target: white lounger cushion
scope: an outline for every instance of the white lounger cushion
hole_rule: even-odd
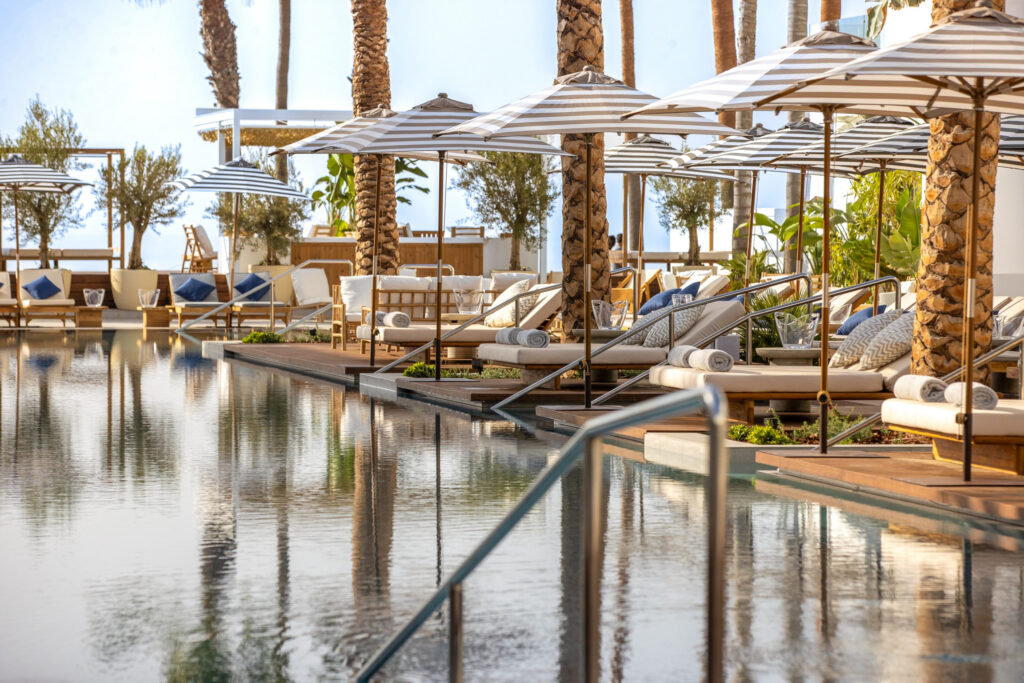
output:
[[[579,343],[553,344],[545,348],[530,348],[519,346],[487,343],[480,346],[478,356],[481,360],[519,365],[538,365],[561,366],[578,359],[584,355],[584,345]],[[651,365],[664,361],[666,357],[666,349],[619,345],[611,348],[592,359],[594,366]]]
[[[203,304],[209,303],[216,304],[220,303],[216,286],[214,273],[210,272],[203,272],[199,273],[169,273],[169,283],[171,303],[176,306]],[[183,286],[190,279],[195,279],[206,284],[213,286],[213,288],[202,302],[190,301],[178,297],[176,290]]]
[[[324,270],[319,268],[301,268],[291,273],[291,278],[295,297],[298,307],[320,304],[326,304],[332,302],[328,281]]]
[[[436,330],[434,325],[421,323],[402,328],[378,326],[378,339],[381,343],[404,344],[416,343],[421,344],[434,339]],[[473,324],[451,337],[444,342],[483,343],[493,343],[500,328],[487,327],[483,325]],[[371,337],[371,326],[363,324],[356,328],[356,339],[369,341]],[[442,326],[442,334],[446,333],[457,328],[457,325],[448,324]]]
[[[0,306],[13,306],[17,305],[17,300],[15,299],[4,298],[0,298]]]
[[[528,280],[528,287],[532,286],[537,283],[537,273],[523,272],[492,272],[491,277],[491,282],[493,290],[498,292],[502,292],[517,281]]]
[[[882,403],[882,420],[885,424],[957,437],[962,437],[962,425],[957,424],[956,416],[960,411],[959,407],[946,403],[925,403],[902,399],[888,399]],[[1000,437],[1024,437],[1024,400],[1001,399],[997,407],[990,410],[972,410],[973,436]]]
[[[718,274],[709,276],[701,282],[698,292],[697,299],[707,298],[720,293],[729,285],[730,280],[727,275]]]
[[[43,300],[33,299],[24,299],[21,304],[23,308],[44,308],[56,306],[74,306],[75,304],[74,299],[56,298],[52,298]]]
[[[736,366],[728,372],[707,372],[690,368],[662,365],[651,369],[649,380],[654,385],[680,389],[690,389],[713,385],[728,393],[748,393],[769,395],[775,393],[797,393],[815,395],[820,388],[820,369],[812,366]],[[884,391],[884,379],[881,373],[843,370],[829,371],[829,386],[831,391],[847,393],[868,393]]]
[[[370,307],[372,298],[372,276],[368,275],[361,276],[340,276],[340,296],[346,308],[347,316],[355,312],[357,321],[362,307]]]
[[[36,301],[38,306],[46,302],[48,306],[58,305],[63,306],[74,305],[73,301],[69,304],[67,294],[69,289],[71,274],[65,269],[21,269],[19,285],[21,289],[20,295],[23,305],[27,305],[29,301]],[[44,300],[33,299],[23,287],[43,276],[61,290],[52,297]],[[11,292],[6,291],[5,296]]]
[[[722,300],[713,302],[704,306],[702,315],[686,334],[679,338],[674,345],[692,344],[725,327],[742,317],[746,311],[741,301]]]

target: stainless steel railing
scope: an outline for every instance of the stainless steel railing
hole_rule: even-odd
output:
[[[718,337],[729,332],[742,324],[762,316],[769,315],[792,308],[808,305],[821,301],[821,293],[802,299],[788,302],[772,307],[749,312],[740,318],[732,322],[700,340],[694,342],[694,346],[703,347]],[[830,297],[836,295],[889,283],[895,286],[897,308],[900,304],[899,280],[891,275],[836,290],[830,293]],[[648,377],[651,369],[648,369],[623,383],[617,385],[594,401],[593,404],[600,404],[629,387]],[[828,335],[827,326],[823,330],[823,343],[827,343]],[[667,359],[656,364],[652,367],[659,367],[667,364]]]
[[[978,357],[974,360],[973,367],[979,369],[1002,354],[1024,344],[1024,334],[1023,334],[1008,341]],[[827,443],[829,447],[838,444],[866,427],[871,426],[881,421],[882,412],[877,412],[830,438]],[[962,366],[939,378],[944,382],[949,382],[959,379],[963,372]],[[1024,399],[1024,374],[1020,374],[1019,398]],[[1024,370],[1024,354],[1018,358],[1018,371]]]
[[[724,635],[726,496],[728,454],[724,447],[727,413],[724,395],[716,387],[706,387],[699,390],[685,390],[657,397],[587,421],[563,447],[558,458],[544,469],[520,500],[397,633],[383,645],[357,675],[357,681],[370,681],[436,611],[449,601],[449,679],[462,681],[464,582],[562,477],[582,456],[584,471],[584,528],[583,537],[584,573],[583,629],[584,681],[597,681],[599,669],[600,616],[600,565],[603,555],[600,519],[603,464],[600,451],[594,448],[594,440],[622,428],[676,416],[703,412],[707,419],[709,440],[709,475],[706,483],[708,526],[706,621],[707,634],[706,679],[714,683],[722,682],[724,674]]]
[[[791,281],[803,279],[810,285],[810,278],[807,274],[799,273],[769,282],[756,283],[740,290],[734,290],[702,299],[698,299],[682,304],[673,305],[644,320],[641,324],[633,326],[623,334],[597,348],[590,354],[592,359],[605,351],[622,343],[668,316],[670,348],[674,345],[674,314],[686,309],[728,299],[775,286]],[[492,406],[492,410],[499,410],[513,403],[559,376],[581,365],[586,356],[581,356]],[[593,402],[601,404],[603,396]]]
[[[273,283],[286,276],[290,276],[294,271],[311,264],[348,264],[350,273],[354,273],[354,265],[352,261],[347,259],[309,259],[265,281],[270,287],[270,303],[269,310],[272,329],[274,325],[274,314],[275,296]],[[186,323],[176,330],[177,334],[195,341],[186,331],[200,322],[208,319],[219,312],[251,295],[250,291],[231,298],[208,311],[202,315]],[[291,324],[284,329],[282,333],[293,328],[296,324]],[[233,290],[234,283],[228,283],[228,292]],[[310,318],[325,309],[321,309],[303,320]],[[327,304],[325,308],[330,308],[331,304]]]

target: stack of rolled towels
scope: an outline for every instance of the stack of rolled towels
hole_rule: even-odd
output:
[[[904,375],[895,382],[893,389],[893,393],[896,398],[924,402],[944,402],[959,406],[963,404],[963,397],[965,386],[965,382],[956,382],[948,385],[940,379],[919,375]],[[982,410],[994,409],[998,403],[998,396],[994,390],[983,384],[975,382],[972,386],[972,408]]]
[[[694,346],[686,345],[672,347],[668,355],[667,362],[672,365],[679,367],[688,368],[711,372],[727,372],[732,369],[734,362],[733,358],[728,352],[717,349],[700,349]]]
[[[550,338],[548,334],[542,330],[532,329],[526,329],[515,327],[507,327],[499,330],[496,335],[495,341],[499,344],[524,346],[530,348],[544,348],[548,346],[550,342]]]
[[[407,328],[410,324],[410,316],[406,313],[402,311],[394,311],[390,312],[376,311],[376,323],[378,327],[382,326],[386,327]]]

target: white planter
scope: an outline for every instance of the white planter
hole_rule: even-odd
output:
[[[293,288],[290,275],[279,279],[274,282],[274,289],[276,300],[290,304],[292,303],[293,292]],[[289,270],[293,266],[287,265],[283,265],[263,266],[251,264],[248,267],[248,272],[269,272],[272,278]]]
[[[123,310],[136,310],[140,305],[138,294],[139,289],[156,289],[158,276],[156,270],[136,269],[111,269],[110,273],[112,294],[116,308]]]

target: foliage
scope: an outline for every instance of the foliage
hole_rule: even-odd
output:
[[[909,7],[916,7],[922,4],[924,0],[877,0],[874,5],[868,8],[867,13],[868,20],[867,27],[867,37],[873,40],[879,35],[884,26],[889,10],[897,10]]]
[[[291,338],[290,341],[298,343],[329,343],[331,340],[330,334],[314,328],[308,330],[307,333],[297,335]]]
[[[521,374],[517,368],[485,367],[479,372],[463,368],[442,368],[442,378],[490,379],[520,379]],[[423,378],[434,378],[434,365],[418,362],[403,370],[403,375],[408,377]]]
[[[908,279],[916,275],[920,253],[921,213],[920,206],[921,174],[904,171],[888,171],[886,175],[885,191],[883,199],[881,255],[882,274]],[[878,199],[879,181],[878,174],[871,174],[857,179],[853,184],[844,217],[847,228],[847,238],[858,243],[849,247],[845,256],[856,261],[856,266],[864,275],[864,279],[873,277],[874,245],[878,219]]]
[[[499,152],[483,152],[490,163],[472,163],[459,168],[452,185],[467,194],[467,200],[476,220],[485,226],[501,233],[512,232],[509,270],[520,270],[519,247],[524,246],[531,251],[536,250],[545,233],[545,220],[552,210],[558,193],[551,178],[552,164],[549,158],[542,155]]]
[[[240,341],[246,344],[273,344],[285,342],[283,338],[280,334],[267,331],[261,331],[253,330]]]
[[[38,97],[29,103],[25,120],[18,130],[17,138],[0,140],[4,156],[16,152],[28,161],[66,174],[84,168],[70,153],[71,149],[84,147],[85,141],[71,113],[62,109],[48,110]],[[38,239],[42,267],[48,267],[48,251],[51,241],[69,228],[81,226],[81,214],[76,205],[75,194],[32,192],[24,192],[17,195],[20,228],[24,236]],[[13,223],[13,212],[10,202],[5,202],[4,217]]]
[[[307,201],[259,194],[243,194],[239,196],[238,226],[241,242],[264,248],[265,255],[263,263],[267,265],[277,265],[281,255],[287,252],[293,239],[301,235],[301,224],[310,217]],[[230,234],[233,223],[233,209],[235,195],[223,194],[207,209],[207,215],[218,220],[226,234]],[[274,174],[274,165],[264,150],[250,160],[270,176]],[[300,191],[304,189],[293,163],[289,162],[289,184]]]
[[[745,254],[738,252],[732,254],[728,260],[722,262],[721,266],[730,277],[730,289],[739,289],[743,287],[746,260]],[[768,263],[769,251],[753,251],[751,258],[750,282],[754,283],[760,281],[763,275],[777,273],[779,269],[773,264]]]
[[[844,416],[830,409],[827,420],[827,432],[829,439],[860,422],[863,418],[855,415]],[[791,435],[795,442],[809,444],[818,442],[820,419],[810,423],[803,423],[801,427],[792,430]],[[870,426],[866,426],[841,442],[841,444],[864,443],[872,440],[873,432]]]
[[[356,227],[354,220],[356,208],[355,167],[353,154],[330,154],[327,160],[327,174],[317,179],[311,196],[314,210],[322,207],[326,209],[328,224],[334,228],[336,236],[354,231]],[[399,193],[408,190],[413,190],[426,194],[430,192],[428,187],[416,184],[418,178],[427,178],[426,172],[419,168],[415,161],[401,158],[395,158],[395,179],[396,201],[411,205],[411,201]]]
[[[752,346],[755,355],[754,362],[767,362],[756,353],[756,348],[777,348],[781,346],[781,340],[772,315],[752,319]],[[750,312],[772,308],[784,303],[784,299],[773,293],[765,292],[760,294],[756,293],[749,301],[747,308]],[[737,327],[737,332],[741,338],[741,358],[745,359],[746,353],[746,324]],[[798,315],[803,308],[795,308],[788,311]]]
[[[722,196],[721,183],[711,180],[663,176],[652,179],[652,187],[659,213],[659,222],[666,230],[675,229],[689,236],[689,263],[696,263],[699,256],[699,243],[697,239],[697,231],[711,224],[713,217],[722,213]]]
[[[794,443],[782,429],[767,422],[763,425],[758,426],[736,425],[731,426],[728,431],[728,438],[753,444],[764,445],[788,445]]]
[[[729,426],[727,437],[732,440],[761,445],[815,444],[818,440],[819,420],[809,423],[805,422],[800,426],[788,431],[781,427],[779,419],[774,416],[765,420],[763,426],[750,426],[743,424]],[[828,434],[830,438],[862,421],[862,417],[853,415],[845,416],[830,410],[828,417]],[[845,444],[875,442],[876,433],[868,425],[840,443]],[[884,429],[879,431],[884,440],[895,438],[895,434],[889,430]]]
[[[166,224],[181,215],[185,204],[181,197],[181,192],[168,184],[182,175],[180,146],[165,147],[158,153],[149,153],[144,146],[137,145],[130,156],[118,162],[112,169],[105,166],[101,169],[100,181],[93,187],[99,209],[107,209],[108,195],[119,213],[133,228],[133,240],[129,257],[128,268],[142,268],[141,246],[142,236],[149,227]]]

